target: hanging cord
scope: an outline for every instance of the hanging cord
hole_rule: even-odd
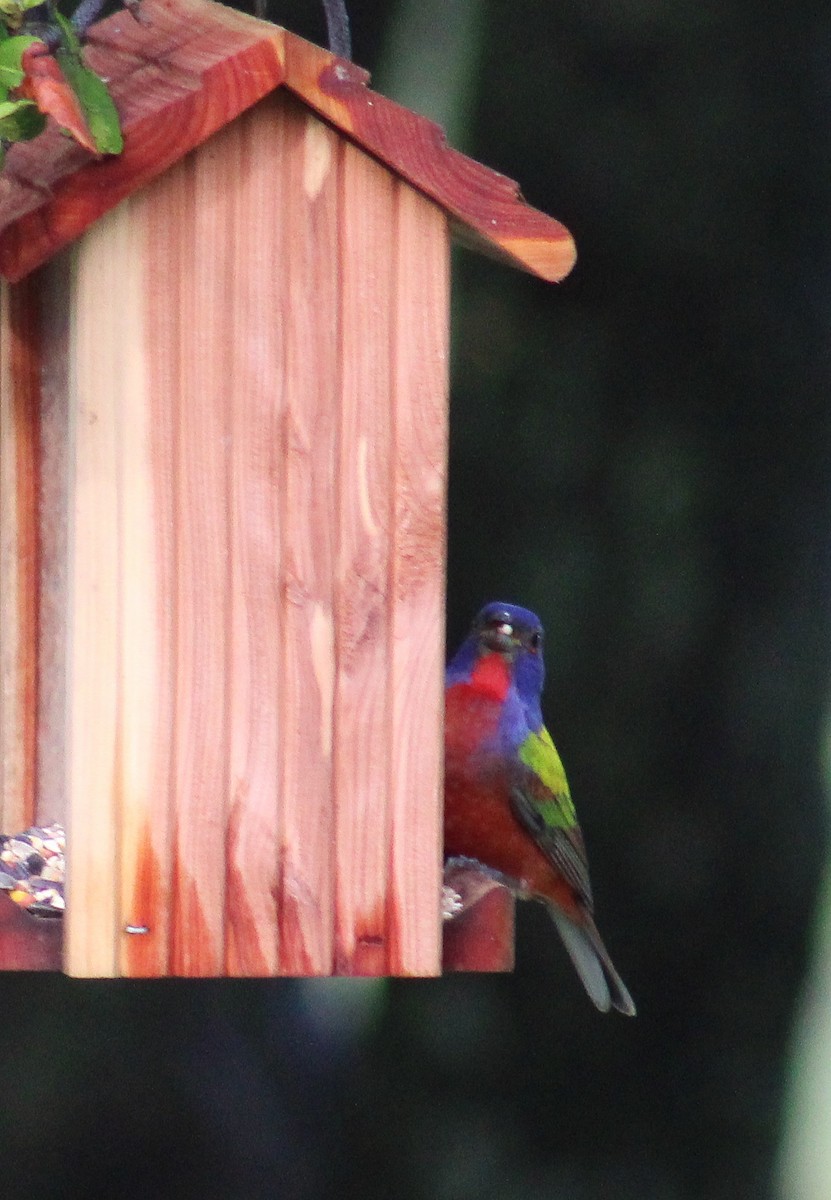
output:
[[[351,40],[349,20],[344,0],[323,0],[323,4],[326,18],[329,49],[340,58],[351,59]]]
[[[71,22],[79,37],[83,36],[91,24],[96,20],[104,6],[105,0],[83,0],[71,15]]]
[[[342,58],[351,59],[351,40],[349,20],[345,0],[322,0],[326,19],[329,50]],[[83,37],[87,29],[97,18],[104,6],[105,0],[83,0],[72,14],[71,21],[79,37]],[[268,0],[255,0],[255,11],[257,16],[264,17]],[[127,3],[126,8],[134,9],[137,5]]]

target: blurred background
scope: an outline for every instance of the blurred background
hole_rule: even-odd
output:
[[[101,983],[0,974],[0,1153],[9,1187],[47,1199],[78,1196],[333,1199],[348,1192],[373,1200],[827,1200],[831,1195],[831,890],[828,883],[829,507],[828,393],[831,382],[831,12],[805,0],[386,0],[351,0],[355,60],[372,70],[375,87],[443,123],[454,145],[519,181],[528,200],[569,226],[581,255],[572,276],[555,288],[460,251],[454,269],[448,640],[455,645],[484,599],[514,600],[538,610],[548,629],[545,713],[568,769],[590,853],[600,929],[640,1009],[634,1022],[591,1008],[543,911],[520,907],[516,975],[415,981]],[[269,16],[318,42],[326,38],[319,0],[270,0]]]

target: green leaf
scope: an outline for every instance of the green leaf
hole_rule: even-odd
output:
[[[0,103],[0,139],[12,142],[30,140],[43,131],[46,121],[44,116],[33,102],[28,100],[7,101]]]
[[[79,101],[98,151],[105,154],[119,154],[124,147],[117,110],[103,81],[70,54],[60,49],[55,56],[69,84]]]
[[[56,53],[56,58],[83,110],[98,152],[108,154],[120,154],[123,148],[123,141],[118,114],[106,85],[98,76],[83,65],[81,46],[71,22],[60,13],[55,13],[56,19],[61,29],[63,45]]]
[[[30,36],[19,35],[0,41],[0,85],[8,89],[20,86],[24,78],[24,72],[21,66],[22,55],[28,47],[41,39]]]
[[[81,45],[74,27],[69,19],[59,12],[55,12],[54,16],[61,30],[63,45],[66,52],[74,57],[77,61],[81,62]],[[0,5],[3,1],[4,0],[0,0]]]

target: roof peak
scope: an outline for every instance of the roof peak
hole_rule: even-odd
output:
[[[284,29],[208,0],[142,0],[142,23],[120,11],[91,27],[85,51],[90,68],[106,78],[121,118],[125,147],[122,156],[99,159],[64,137],[52,123],[40,137],[10,148],[0,179],[0,273],[12,281],[21,278],[73,240],[106,211],[135,192],[271,91],[283,86],[371,156],[445,210],[464,242],[551,282],[565,277],[575,260],[574,242],[565,226],[525,203],[516,183],[448,146],[441,127],[368,88],[369,73]]]

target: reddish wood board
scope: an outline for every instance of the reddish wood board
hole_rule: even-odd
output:
[[[35,918],[0,891],[0,969],[23,971],[60,971],[62,967],[63,922],[62,918]]]
[[[38,534],[40,413],[39,307],[35,290],[26,284],[17,289],[3,289],[0,295],[0,610],[0,671],[3,685],[0,697],[0,832],[15,832],[36,822],[36,718],[38,699],[37,665],[39,589]]]
[[[453,920],[445,923],[443,934],[443,972],[508,972],[514,969],[515,900],[505,889],[494,889],[486,894],[469,909]]]
[[[525,204],[514,182],[447,147],[440,127],[368,89],[366,72],[284,30],[206,0],[143,0],[141,24],[122,11],[92,28],[87,49],[89,65],[108,81],[122,120],[125,147],[122,156],[98,160],[51,126],[37,140],[11,147],[0,180],[0,273],[14,282],[42,263],[118,202],[138,190],[273,89],[284,84],[332,125],[444,209],[464,240],[546,280],[560,280],[572,267],[576,253],[570,234],[560,223]]]
[[[514,970],[515,901],[510,891],[470,865],[450,864],[444,868],[444,885],[455,893],[463,907],[457,915],[443,924],[443,942],[442,965],[444,972],[466,971],[473,972],[504,972]]]

